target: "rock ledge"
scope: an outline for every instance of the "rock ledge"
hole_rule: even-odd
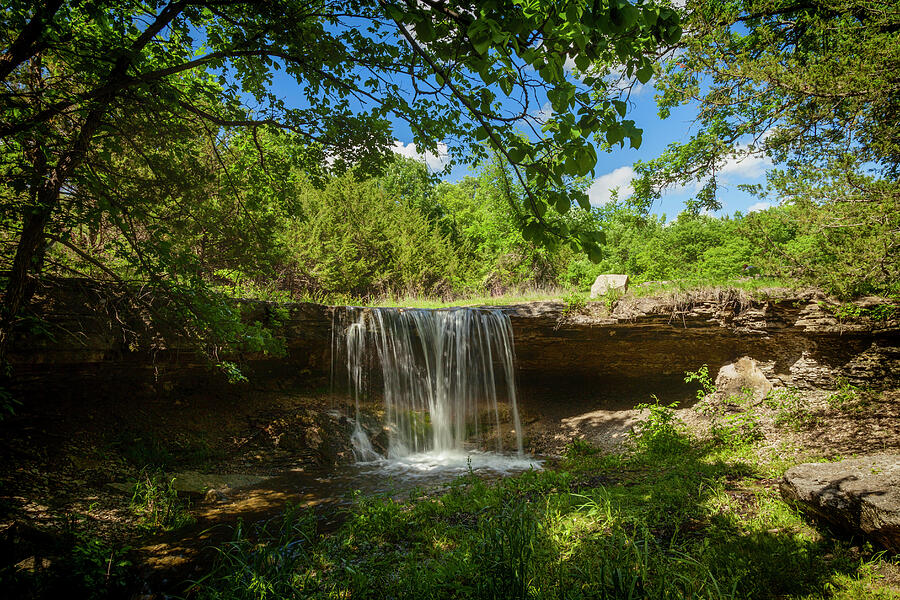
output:
[[[900,552],[900,454],[878,454],[831,463],[808,463],[795,466],[786,472],[780,486],[782,496],[786,499],[796,502],[815,515],[846,531],[862,534],[892,552]]]

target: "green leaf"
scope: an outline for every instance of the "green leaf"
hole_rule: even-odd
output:
[[[599,246],[593,243],[584,243],[584,249],[590,261],[595,264],[601,262],[603,258],[603,254]]]
[[[623,141],[624,137],[624,130],[622,126],[616,123],[607,129],[605,136],[607,142],[610,146]]]
[[[591,206],[589,196],[585,193],[581,191],[575,190],[572,194],[578,204],[582,209],[586,210],[590,210]]]
[[[475,50],[481,55],[485,55],[488,51],[492,42],[492,36],[490,28],[484,19],[479,19],[472,22],[467,29],[467,34]]]
[[[642,131],[638,130],[633,133],[629,136],[631,148],[635,149],[639,149],[642,143]]]
[[[646,63],[638,69],[636,75],[637,79],[641,84],[645,84],[652,78],[653,74],[653,69],[651,63]]]
[[[515,145],[510,147],[508,151],[508,157],[510,161],[517,164],[522,162],[527,156],[526,149],[519,145]]]
[[[592,61],[588,56],[583,53],[578,53],[574,58],[575,65],[578,70],[583,72],[587,70],[590,66]]]

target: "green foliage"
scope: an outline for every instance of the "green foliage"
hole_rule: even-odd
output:
[[[222,361],[216,365],[225,375],[229,383],[244,383],[248,381],[240,369],[235,363],[228,361]]]
[[[654,403],[641,403],[635,407],[639,412],[648,411],[648,416],[637,422],[629,435],[636,447],[651,453],[659,453],[676,452],[683,449],[689,440],[683,433],[683,424],[674,412],[679,403],[675,402],[667,405],[660,405],[657,397],[653,396]]]
[[[863,410],[869,404],[870,398],[872,393],[870,389],[864,389],[854,385],[845,379],[839,379],[837,389],[826,398],[826,403],[832,410],[841,411],[856,411]]]
[[[600,450],[585,440],[581,438],[576,437],[567,445],[564,454],[568,459],[573,460],[578,458],[597,454]]]
[[[892,319],[900,313],[900,307],[893,304],[878,304],[871,306],[861,306],[851,302],[848,302],[835,306],[828,304],[823,304],[824,308],[833,313],[836,317],[842,321],[856,321],[862,319],[870,319],[874,321],[886,321]]]
[[[126,557],[129,548],[114,548],[98,537],[82,531],[73,532],[74,543],[71,549],[70,562],[71,573],[77,588],[86,591],[85,598],[97,599],[113,597],[124,592],[128,583],[127,570],[132,564]],[[79,592],[75,592],[76,598]]]
[[[9,564],[0,565],[0,584],[7,598],[39,598],[62,597],[89,600],[104,600],[124,597],[134,583],[130,570],[132,564],[127,557],[131,549],[112,545],[94,533],[83,528],[87,517],[79,514],[67,513],[63,525],[62,536],[52,536],[56,541],[55,547],[43,544],[39,547],[32,566]]]
[[[1,421],[14,415],[17,407],[21,405],[21,401],[16,398],[7,388],[0,386],[0,421]]]
[[[534,575],[532,566],[542,538],[541,525],[534,508],[524,497],[514,496],[498,506],[491,507],[480,515],[474,548],[474,559],[473,570],[480,575],[475,581],[474,596],[480,598],[506,598],[524,600],[530,597],[529,591]]]
[[[572,292],[562,297],[562,301],[566,305],[562,313],[566,315],[579,313],[587,307],[587,299],[584,295],[577,292]]]
[[[172,463],[175,458],[171,448],[161,439],[149,433],[126,429],[113,436],[111,443],[125,459],[133,465],[142,469],[147,468],[156,468],[163,469]]]
[[[114,3],[100,8],[92,3],[6,3],[0,11],[0,38],[9,49],[0,63],[0,136],[4,141],[0,163],[0,236],[5,243],[0,260],[9,277],[2,326],[7,330],[29,299],[26,282],[45,269],[114,282],[141,301],[151,289],[166,310],[141,302],[156,323],[169,321],[166,340],[178,332],[217,361],[220,351],[241,351],[246,331],[217,294],[223,290],[277,297],[282,290],[268,284],[284,276],[292,293],[297,284],[343,278],[341,286],[384,293],[411,286],[432,292],[447,271],[421,262],[441,256],[443,215],[422,174],[395,164],[384,183],[382,205],[407,196],[410,207],[395,224],[407,245],[392,244],[371,222],[342,217],[376,217],[375,211],[304,214],[296,190],[307,182],[317,188],[353,169],[361,177],[382,172],[396,149],[390,119],[411,124],[415,151],[435,153],[447,142],[454,155],[474,165],[492,158],[500,162],[507,191],[516,181],[520,213],[514,223],[528,243],[567,244],[596,258],[599,232],[569,227],[563,218],[574,204],[589,207],[583,186],[573,184],[593,171],[598,151],[616,144],[640,147],[642,133],[626,115],[627,90],[618,89],[606,75],[623,68],[631,84],[647,82],[654,74],[652,59],[661,44],[676,42],[682,33],[678,13],[666,3],[621,1],[610,7],[580,1],[522,6],[491,2],[457,7],[387,2],[325,3],[311,11],[305,3]],[[329,244],[334,252],[350,252],[346,272],[308,248],[292,246],[296,223],[311,217],[315,225],[353,227],[358,235],[344,248],[326,231],[299,239]],[[275,76],[292,79],[303,102],[293,106],[272,91]],[[352,189],[327,191],[345,210],[351,200],[372,195]],[[506,111],[503,97],[524,103],[516,114]],[[551,108],[537,116],[546,95]],[[1,356],[11,336],[0,336]],[[575,62],[577,77],[563,63]],[[311,257],[317,272],[305,271]],[[422,214],[435,231],[422,227]]]
[[[793,387],[773,388],[767,395],[763,402],[770,408],[775,411],[774,418],[774,423],[776,427],[786,426],[796,431],[802,430],[810,425],[813,420],[808,407],[802,398],[800,391]]]
[[[377,180],[358,181],[350,174],[333,180],[321,191],[306,187],[298,199],[307,218],[293,222],[288,233],[295,267],[309,278],[307,285],[331,295],[346,294],[363,299],[373,296],[412,294],[441,295],[449,291],[456,276],[458,258],[444,237],[415,206],[403,198],[387,196]]]
[[[225,597],[236,600],[264,600],[272,598],[300,598],[313,578],[312,574],[304,573],[304,568],[311,564],[311,546],[316,540],[316,525],[314,513],[302,508],[289,506],[280,518],[263,522],[249,531],[243,523],[238,523],[231,541],[218,548],[219,557],[216,569],[195,583],[195,588],[200,590],[200,597],[219,597],[207,583],[210,579],[228,593]]]
[[[706,397],[715,393],[717,388],[709,373],[708,365],[704,364],[696,372],[686,371],[684,381],[688,383],[695,381],[699,383],[700,387],[696,394],[698,401],[703,401]]]
[[[193,523],[194,520],[187,511],[183,501],[178,498],[174,483],[174,478],[170,479],[161,470],[145,468],[141,472],[135,484],[130,504],[132,510],[139,518],[140,525],[150,530],[174,530]]]
[[[842,297],[896,291],[900,247],[893,241],[900,219],[898,122],[897,77],[890,65],[897,64],[900,41],[895,0],[795,3],[766,0],[740,0],[723,5],[715,0],[689,0],[684,10],[687,34],[661,66],[658,83],[660,115],[666,118],[677,105],[692,104],[698,107],[697,127],[689,141],[672,144],[655,160],[636,163],[633,202],[645,210],[669,186],[695,182],[701,189],[687,205],[694,212],[722,208],[718,194],[722,169],[731,161],[764,157],[776,165],[767,172],[767,185],[748,188],[762,200],[781,207],[747,216],[753,248],[763,248],[768,268],[782,276],[821,286]]]

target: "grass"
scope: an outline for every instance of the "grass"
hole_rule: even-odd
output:
[[[437,308],[448,308],[458,306],[499,306],[542,301],[558,301],[566,294],[566,290],[557,288],[524,288],[500,295],[476,294],[463,296],[449,300],[416,296],[408,296],[396,298],[392,297],[383,298],[360,304],[365,306],[378,307]]]
[[[366,301],[352,298],[313,298],[316,302],[330,304],[342,304],[373,307],[440,308],[448,308],[458,306],[500,306],[541,301],[556,301],[571,305],[570,299],[582,298],[587,302],[602,302],[610,305],[620,298],[601,297],[595,300],[589,300],[587,291],[551,287],[547,288],[526,287],[499,295],[474,294],[445,299],[420,296],[385,297]],[[743,291],[752,294],[768,288],[789,288],[796,287],[795,283],[774,278],[759,277],[734,280],[679,280],[656,282],[631,282],[627,297],[637,298],[651,296],[662,296],[674,294],[685,294],[706,293],[717,290],[730,290]]]
[[[669,407],[654,404],[626,454],[604,454],[583,442],[576,442],[557,466],[488,483],[471,474],[458,479],[441,493],[412,492],[406,501],[358,495],[337,531],[319,532],[309,510],[292,509],[280,520],[252,529],[238,527],[233,542],[220,548],[219,565],[193,587],[198,598],[249,599],[278,598],[532,598],[536,599],[623,598],[690,598],[899,599],[900,594],[879,582],[879,573],[898,566],[869,547],[830,537],[811,526],[794,507],[784,502],[768,478],[790,466],[781,452],[766,454],[743,440],[698,440],[685,432]]]
[[[741,290],[751,292],[773,288],[783,288],[792,289],[797,288],[797,282],[771,277],[753,277],[727,280],[705,279],[693,279],[666,281],[633,282],[629,288],[629,294],[635,297],[641,297],[661,295],[672,293],[682,293],[723,289]]]

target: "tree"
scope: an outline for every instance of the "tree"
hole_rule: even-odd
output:
[[[850,279],[843,291],[850,293],[889,288],[900,278],[900,209],[900,71],[900,3],[895,0],[688,0],[684,10],[685,36],[664,62],[658,83],[660,112],[663,117],[676,105],[694,103],[699,108],[696,133],[685,143],[673,144],[657,159],[636,165],[635,201],[648,207],[667,186],[695,181],[703,186],[689,207],[695,211],[720,208],[716,173],[727,160],[764,153],[777,167],[769,172],[767,186],[751,190],[765,198],[806,207],[794,212],[832,253],[846,253],[855,267],[831,273],[827,281]],[[784,272],[822,283],[825,267],[791,261]],[[842,247],[839,238],[868,240],[861,245]]]
[[[388,116],[407,122],[420,149],[433,149],[444,139],[458,152],[466,148],[474,161],[485,155],[480,139],[507,160],[528,193],[533,222],[540,223],[548,201],[563,211],[573,200],[565,191],[567,177],[586,174],[594,167],[597,144],[640,143],[640,131],[625,117],[625,104],[608,94],[610,86],[595,65],[621,65],[628,76],[647,81],[658,45],[676,41],[681,32],[675,10],[655,2],[616,0],[549,3],[517,1],[461,2],[380,0],[342,2],[277,0],[263,3],[238,0],[145,0],[50,1],[44,4],[13,0],[0,11],[0,128],[5,214],[10,215],[15,250],[10,266],[0,327],[0,360],[5,354],[12,324],[31,292],[32,277],[41,271],[48,246],[63,239],[70,220],[79,218],[69,199],[92,190],[116,190],[131,174],[124,166],[140,161],[159,188],[186,189],[182,159],[170,148],[158,147],[150,158],[127,139],[131,130],[148,134],[155,126],[188,131],[205,138],[217,163],[216,145],[238,128],[245,129],[259,152],[259,169],[265,170],[265,152],[257,140],[262,129],[279,128],[293,133],[305,170],[340,172],[352,165],[375,172],[384,164],[393,142]],[[292,107],[272,92],[272,81],[283,72],[296,83],[304,103]],[[93,198],[98,211],[114,221],[129,214],[129,202],[117,206]],[[554,111],[548,119],[537,115],[534,106],[546,92]],[[592,239],[573,239],[576,244],[593,249]],[[578,77],[568,74],[566,60],[573,60]],[[156,281],[177,279],[182,274],[170,273]],[[552,190],[538,198],[531,189]],[[553,235],[545,227],[532,235]]]

